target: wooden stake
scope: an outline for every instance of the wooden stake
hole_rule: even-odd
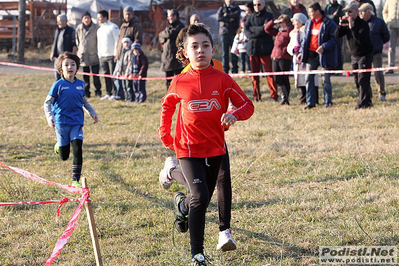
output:
[[[91,201],[86,201],[85,206],[87,214],[88,222],[89,225],[92,242],[97,266],[103,266],[101,253],[100,251],[100,247],[96,230],[93,211],[92,208]],[[85,178],[82,178],[82,187],[85,188],[87,187],[87,183]],[[90,195],[89,198],[90,200]]]

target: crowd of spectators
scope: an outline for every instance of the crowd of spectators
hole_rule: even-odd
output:
[[[238,73],[238,62],[241,61],[241,73],[276,72],[294,70],[317,70],[320,66],[322,70],[343,70],[344,52],[348,44],[350,51],[352,69],[359,69],[383,66],[383,45],[389,42],[388,66],[395,67],[396,48],[399,31],[399,0],[386,0],[382,12],[383,18],[377,17],[375,5],[371,0],[356,0],[349,3],[345,8],[335,0],[331,0],[323,6],[318,1],[306,7],[298,0],[290,0],[281,11],[281,15],[270,12],[266,0],[254,0],[246,4],[243,10],[232,0],[225,0],[217,12],[223,71],[227,73]],[[120,27],[110,21],[108,11],[102,10],[97,13],[97,24],[92,21],[92,14],[88,11],[83,14],[81,23],[74,29],[67,25],[67,18],[64,14],[57,17],[57,26],[50,58],[56,64],[58,55],[66,51],[78,54],[84,73],[92,73],[96,96],[102,99],[135,101],[132,82],[123,82],[121,78],[104,77],[106,92],[102,95],[100,78],[95,74],[103,73],[129,77],[136,76],[125,71],[133,71],[132,63],[137,62],[137,57],[131,48],[132,44],[139,44],[142,59],[147,72],[148,62],[141,48],[143,41],[143,29],[132,7],[126,6],[123,10],[123,19]],[[158,33],[158,40],[162,48],[161,69],[169,77],[179,74],[184,67],[176,57],[179,34],[184,27],[177,9],[165,10],[168,26]],[[314,108],[319,102],[319,75],[318,74],[295,75],[295,87],[301,90],[300,103],[305,104],[305,111]],[[265,78],[270,91],[270,98],[276,102],[281,98],[281,104],[289,104],[290,83],[287,75],[268,76]],[[371,72],[354,74],[356,87],[360,96],[368,103],[364,103],[360,99],[356,108],[367,108],[372,106],[372,92],[370,82]],[[324,106],[329,109],[333,104],[333,87],[331,83],[331,74],[325,73],[320,75],[322,81]],[[386,99],[384,73],[377,70],[374,74],[380,102]],[[262,101],[260,79],[263,75],[251,76],[253,89],[253,100]],[[86,98],[91,97],[90,86],[90,75],[84,75]],[[366,49],[365,43],[359,46],[359,36],[361,32],[361,42],[367,41],[368,51],[367,56],[361,52]],[[198,14],[192,13],[193,24],[200,20]],[[130,65],[121,73],[120,68],[125,64]],[[169,86],[171,79],[166,79],[166,90]],[[393,74],[394,70],[388,70],[385,74]],[[245,17],[240,16],[245,10]],[[129,57],[121,57],[127,53]],[[362,25],[362,31],[357,30]],[[60,78],[56,72],[56,79]]]

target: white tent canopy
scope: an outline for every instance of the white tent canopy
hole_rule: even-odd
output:
[[[81,21],[82,16],[87,10],[92,16],[94,21],[96,21],[97,12],[101,10],[117,10],[121,7],[123,8],[127,6],[131,6],[135,10],[141,11],[150,10],[151,0],[133,0],[135,1],[129,0],[68,0],[67,13],[69,23],[73,25],[78,25]]]

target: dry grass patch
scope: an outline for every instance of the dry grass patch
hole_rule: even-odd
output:
[[[354,110],[357,95],[351,78],[334,84],[334,107],[329,109],[321,107],[305,112],[297,103],[298,92],[293,88],[291,106],[281,106],[270,101],[263,81],[264,102],[255,103],[255,114],[250,120],[238,123],[225,134],[230,153],[233,187],[232,230],[239,247],[236,251],[227,253],[216,252],[218,225],[216,199],[212,200],[207,217],[205,237],[205,251],[212,259],[214,265],[313,265],[318,263],[316,252],[319,245],[396,245],[399,239],[396,218],[399,198],[398,171],[399,132],[397,128],[398,108],[398,88],[393,84],[387,84],[388,103],[375,102],[375,107],[368,110]],[[147,81],[149,99],[145,104],[103,101],[93,97],[89,100],[100,116],[100,123],[94,126],[87,116],[84,131],[84,160],[83,175],[88,178],[103,257],[105,265],[186,265],[189,259],[189,234],[175,234],[175,248],[172,241],[172,224],[174,217],[172,198],[174,192],[186,189],[176,184],[168,191],[163,190],[158,184],[158,174],[163,166],[164,159],[171,154],[163,148],[157,136],[160,108],[160,100],[164,93],[164,81]],[[10,165],[25,169],[46,179],[70,184],[71,160],[62,163],[52,152],[56,137],[46,123],[42,107],[44,99],[53,81],[53,74],[21,75],[15,73],[2,78],[0,116],[1,160]],[[63,206],[59,222],[54,221],[56,205],[0,207],[0,265],[43,265],[51,253],[56,241],[63,231],[76,206],[73,202]],[[0,173],[0,202],[71,198],[75,197],[54,187],[42,186],[1,168]],[[85,213],[82,212],[77,229],[56,261],[56,265],[95,265]],[[237,79],[247,95],[252,95],[250,79]]]

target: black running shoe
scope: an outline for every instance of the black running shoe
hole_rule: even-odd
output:
[[[184,233],[188,231],[188,214],[185,214],[181,212],[180,207],[181,202],[186,198],[185,194],[181,192],[178,192],[174,197],[174,205],[177,215],[176,213],[176,218],[174,224],[174,225],[179,232]]]

